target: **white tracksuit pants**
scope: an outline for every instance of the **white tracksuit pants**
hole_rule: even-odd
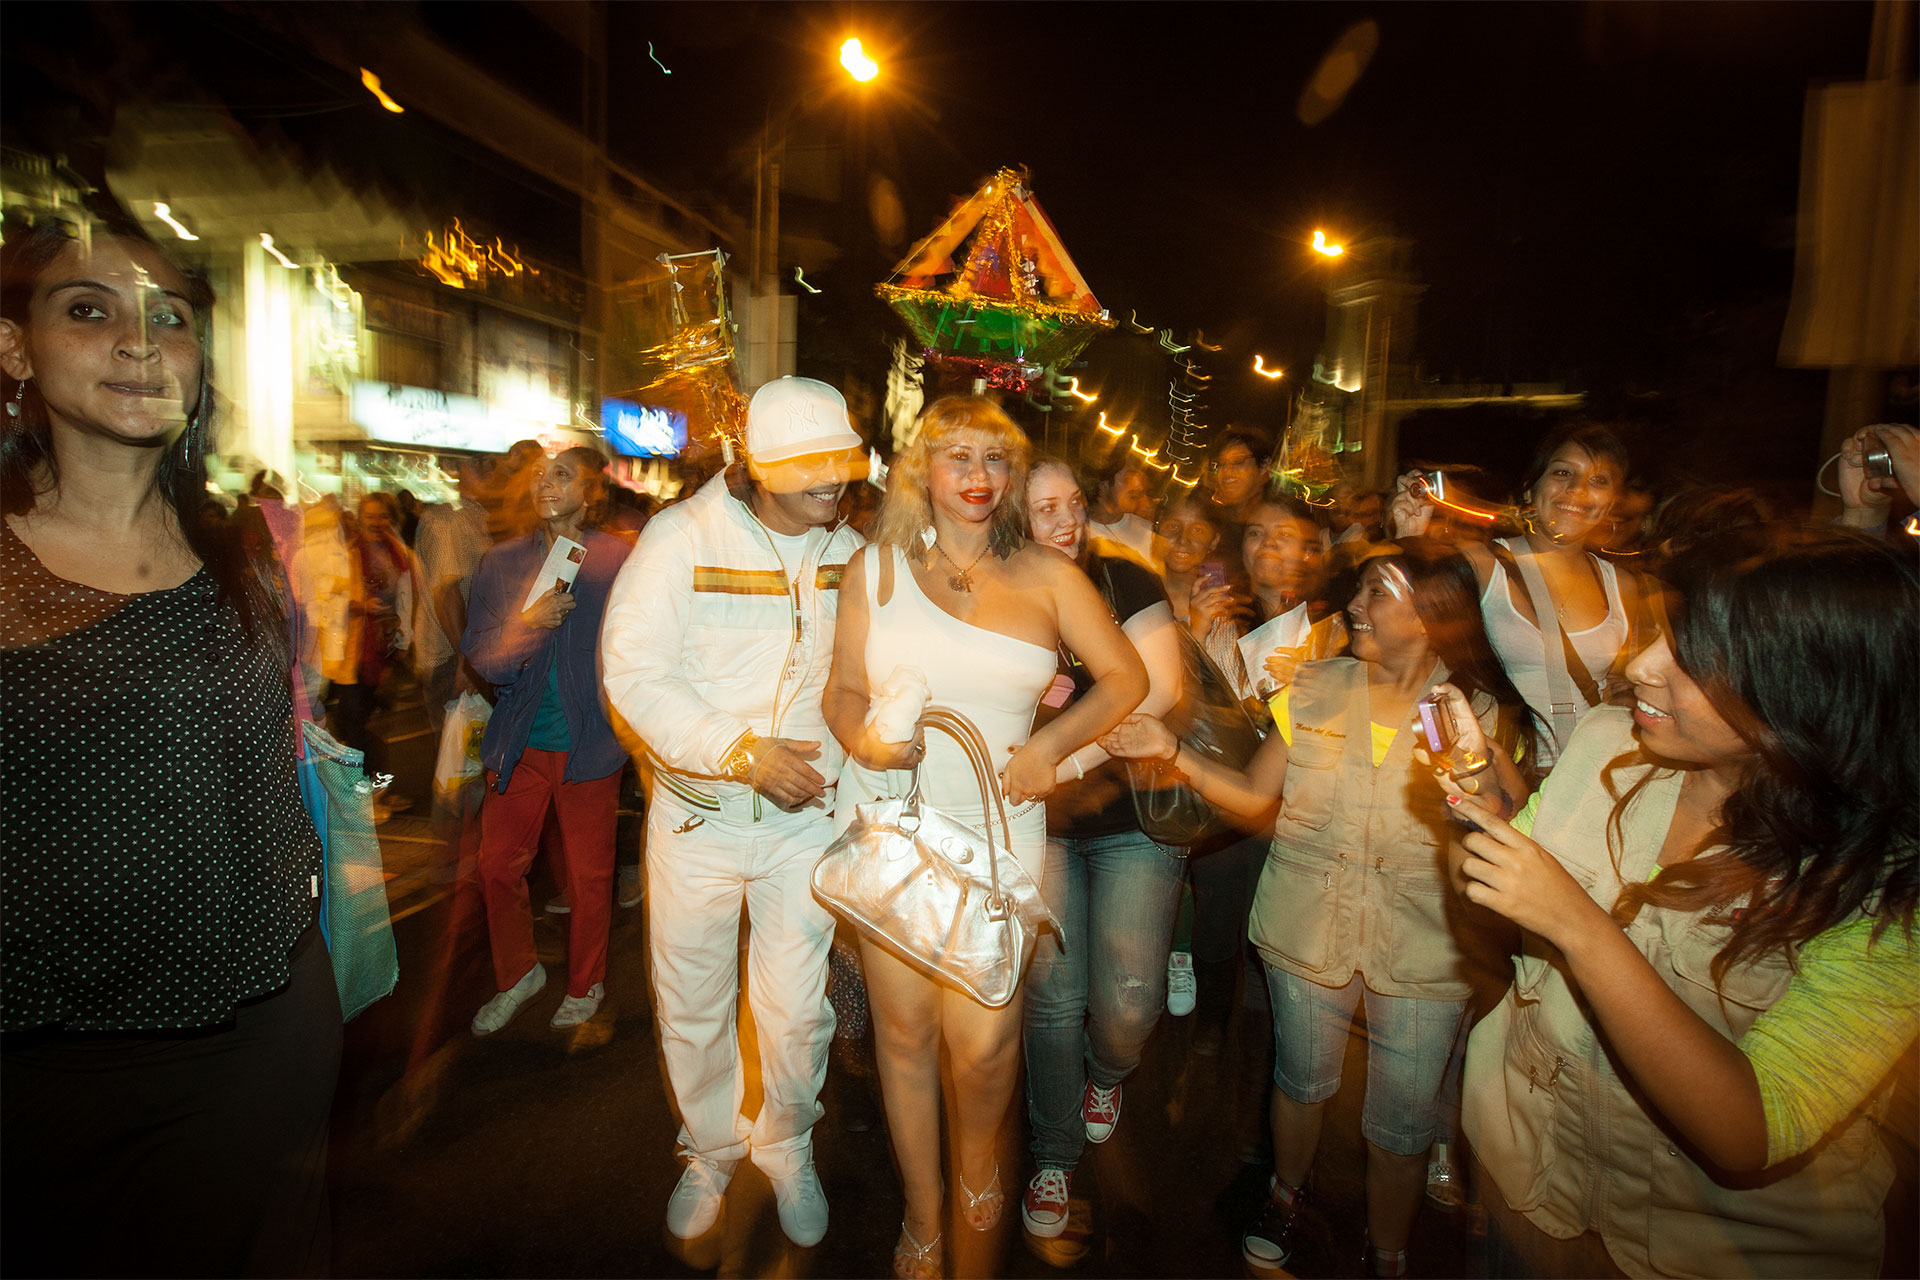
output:
[[[664,787],[655,787],[649,808],[646,850],[648,921],[657,1021],[667,1074],[682,1120],[679,1144],[707,1160],[723,1164],[749,1154],[770,1177],[785,1176],[809,1155],[835,1020],[825,992],[834,918],[811,894],[811,869],[835,836],[829,815],[819,812],[789,814],[763,799],[761,822],[694,809]],[[746,1084],[737,1032],[739,913],[743,899],[749,914],[748,989],[759,1049],[763,1105],[752,1123],[740,1113]]]

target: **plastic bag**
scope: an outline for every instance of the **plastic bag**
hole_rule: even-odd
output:
[[[482,775],[481,743],[493,706],[474,692],[465,692],[456,702],[447,703],[447,717],[442,731],[434,778],[435,793],[445,796],[457,791],[466,783]]]

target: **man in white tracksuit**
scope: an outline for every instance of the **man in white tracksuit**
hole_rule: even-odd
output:
[[[676,1238],[693,1239],[713,1228],[737,1161],[748,1154],[772,1182],[782,1229],[799,1246],[815,1245],[827,1229],[827,1204],[813,1165],[812,1133],[835,1020],[825,994],[833,920],[811,893],[811,868],[832,840],[831,805],[844,755],[826,726],[820,703],[831,660],[840,578],[861,537],[835,520],[845,483],[865,471],[861,444],[839,393],[821,382],[787,376],[761,387],[749,404],[745,465],[731,466],[688,499],[653,516],[613,586],[601,639],[604,680],[613,707],[645,742],[656,765],[645,850],[652,973],[663,1056],[683,1125],[678,1139],[688,1166],[668,1203],[667,1227]],[[748,987],[759,1046],[764,1103],[755,1122],[740,1115],[744,1081],[737,1036],[739,910],[744,899],[749,914]]]

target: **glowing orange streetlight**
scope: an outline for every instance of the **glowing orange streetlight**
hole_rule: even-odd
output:
[[[1328,242],[1323,230],[1316,229],[1313,233],[1312,242],[1313,250],[1329,258],[1334,258],[1342,255],[1345,251],[1345,247],[1340,244]]]
[[[840,62],[848,74],[857,82],[865,83],[874,80],[879,74],[879,64],[865,52],[861,41],[857,36],[846,40],[840,47]]]

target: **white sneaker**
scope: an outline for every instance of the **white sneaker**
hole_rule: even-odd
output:
[[[667,1230],[678,1239],[691,1240],[705,1235],[716,1224],[724,1199],[724,1194],[733,1174],[734,1161],[721,1166],[688,1152],[686,1169],[669,1199],[666,1220]]]
[[[1166,1007],[1169,1014],[1180,1017],[1191,1014],[1196,1007],[1197,993],[1197,983],[1191,953],[1183,951],[1172,951],[1169,956],[1168,965]]]
[[[617,904],[624,908],[635,906],[644,899],[644,884],[639,866],[635,864],[630,866],[621,866],[617,873]]]
[[[565,1029],[580,1025],[595,1016],[604,999],[604,983],[592,984],[585,996],[567,995],[550,1021],[550,1027],[557,1029]]]
[[[564,891],[550,898],[543,907],[546,913],[556,915],[570,914],[571,909],[569,893]]]
[[[530,971],[512,987],[495,995],[478,1011],[471,1024],[471,1033],[478,1037],[488,1036],[504,1028],[513,1018],[524,1004],[543,989],[546,984],[545,968],[537,963]]]
[[[812,1159],[808,1158],[797,1171],[785,1177],[770,1180],[775,1196],[778,1216],[783,1230],[792,1242],[800,1247],[810,1247],[819,1243],[826,1233],[828,1222],[828,1205]]]

